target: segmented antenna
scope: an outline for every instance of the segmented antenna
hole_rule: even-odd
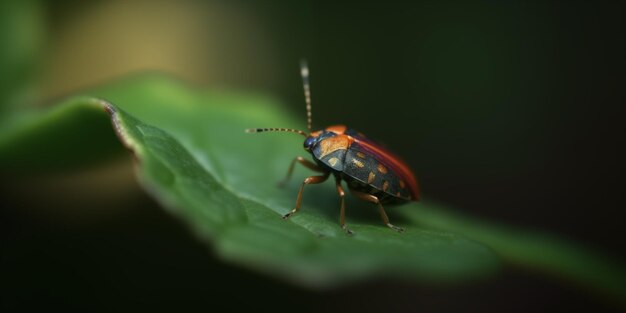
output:
[[[272,131],[281,132],[290,132],[299,134],[305,137],[309,137],[308,136],[304,131],[294,129],[286,128],[252,128],[250,129],[246,129],[245,132],[250,133],[268,132]]]
[[[301,73],[302,78],[306,105],[307,117],[307,128],[310,133],[312,129],[312,119],[311,100],[311,96],[309,80],[309,71],[307,63],[305,59],[302,59],[300,63]]]
[[[309,82],[309,72],[307,64],[305,59],[302,59],[300,64],[301,74],[303,82],[304,92],[306,104],[307,116],[307,128],[309,132],[311,132],[312,126],[311,99],[310,87]],[[308,138],[308,134],[305,132],[300,130],[287,128],[253,128],[249,129],[246,129],[245,132],[249,133],[272,132],[270,131],[279,132],[289,132],[296,133]]]

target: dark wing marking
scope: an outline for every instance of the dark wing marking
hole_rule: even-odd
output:
[[[348,150],[344,149],[341,149],[330,152],[321,158],[318,158],[318,160],[332,169],[339,172],[344,171],[344,161],[346,154]]]
[[[369,163],[372,171],[383,180],[380,181],[376,179],[371,185],[392,195],[413,200],[419,200],[419,188],[415,177],[409,167],[399,158],[387,150],[367,138],[363,135],[351,129],[345,132],[355,139],[350,146],[346,159],[344,170],[348,175],[353,176],[363,182],[367,182],[367,178],[363,179],[362,169],[358,169],[353,167],[349,167],[350,159],[357,156],[357,152],[361,152],[362,154],[366,155],[368,159],[375,159],[376,165]],[[387,174],[378,170],[378,164],[382,164],[387,170]],[[385,179],[388,183],[386,191],[384,183]],[[347,172],[353,170],[355,174]]]
[[[392,196],[408,200],[414,199],[411,195],[410,189],[400,183],[401,177],[386,165],[381,162],[373,155],[359,146],[353,143],[346,154],[343,172],[353,178],[363,183],[373,187]],[[384,168],[379,167],[382,165]]]

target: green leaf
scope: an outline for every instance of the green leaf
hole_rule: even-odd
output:
[[[107,104],[120,138],[140,159],[140,179],[147,189],[173,212],[187,220],[201,237],[213,243],[217,252],[225,258],[288,279],[311,285],[335,284],[370,276],[412,277],[441,281],[457,280],[480,276],[491,271],[498,264],[491,252],[483,246],[451,233],[430,231],[405,224],[406,233],[398,234],[381,224],[374,206],[365,203],[351,202],[349,212],[364,211],[370,218],[348,220],[356,235],[348,237],[338,225],[338,197],[332,185],[312,186],[305,191],[303,210],[285,222],[280,216],[292,209],[300,182],[308,173],[298,168],[295,177],[301,178],[284,189],[277,188],[276,183],[284,176],[289,162],[302,151],[302,138],[289,134],[270,134],[266,136],[246,134],[243,130],[252,126],[280,126],[293,127],[299,124],[283,113],[273,100],[257,95],[194,91],[168,80],[152,79],[143,81],[133,86],[133,93],[126,92],[127,87],[106,89],[100,93],[124,109]]]
[[[444,206],[426,201],[387,208],[392,221],[408,230],[403,234],[396,233],[381,225],[373,205],[348,199],[347,206],[348,222],[357,235],[347,237],[338,224],[338,197],[331,183],[306,187],[301,212],[286,221],[280,217],[292,208],[301,179],[311,174],[297,167],[292,182],[284,189],[277,188],[276,184],[285,174],[287,165],[295,156],[304,154],[301,137],[283,133],[245,134],[242,129],[253,127],[302,127],[303,121],[292,118],[271,98],[256,94],[196,90],[164,77],[146,76],[96,90],[90,94],[108,101],[87,97],[72,99],[49,112],[25,119],[10,131],[0,134],[0,165],[22,164],[21,169],[88,164],[105,160],[120,152],[104,115],[97,111],[107,108],[119,138],[136,155],[138,176],[143,186],[171,212],[182,219],[223,258],[292,281],[313,286],[325,286],[378,276],[435,281],[455,281],[479,277],[491,273],[498,268],[498,255],[504,261],[568,279],[623,300],[626,296],[626,273],[623,266],[582,247],[551,236],[495,225],[458,215]],[[49,142],[54,142],[63,148],[53,149]],[[96,140],[81,140],[86,135]]]
[[[312,286],[333,285],[370,277],[395,277],[444,282],[476,278],[492,272],[498,267],[497,258],[487,247],[452,233],[430,230],[412,225],[398,216],[398,212],[413,208],[409,206],[388,207],[387,211],[395,223],[405,228],[407,232],[399,234],[380,223],[375,205],[352,200],[347,202],[347,219],[355,235],[348,237],[338,224],[338,196],[332,183],[307,187],[304,194],[302,211],[286,221],[280,217],[292,209],[299,184],[309,173],[303,169],[296,169],[293,181],[283,189],[275,185],[285,174],[290,161],[296,156],[304,153],[301,137],[283,133],[261,134],[245,134],[244,128],[260,126],[298,127],[302,122],[291,119],[271,98],[258,95],[227,92],[209,92],[191,89],[172,80],[152,76],[124,82],[92,92],[109,102],[86,97],[71,99],[48,114],[24,122],[19,129],[0,137],[0,160],[4,164],[21,164],[22,169],[59,165],[63,168],[81,160],[81,165],[96,161],[95,155],[105,159],[120,151],[111,146],[110,138],[100,132],[112,129],[93,119],[95,112],[103,107],[109,112],[119,138],[136,156],[138,177],[143,186],[169,210],[186,221],[199,236],[208,243],[225,259],[292,281]],[[51,149],[49,142],[62,145],[54,153],[44,152]],[[79,140],[87,135],[97,141]]]

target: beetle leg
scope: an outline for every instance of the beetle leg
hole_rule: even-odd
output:
[[[290,178],[294,169],[295,163],[298,162],[304,166],[312,170],[318,172],[323,173],[326,171],[325,170],[321,168],[316,164],[308,160],[307,160],[300,156],[297,156],[290,164],[286,177],[281,181],[278,184],[279,187],[283,187],[288,181]]]
[[[401,228],[394,225],[390,223],[389,219],[382,205],[377,197],[373,195],[354,190],[355,189],[350,189],[351,192],[356,196],[361,199],[378,205],[381,218],[384,224],[395,231],[402,232],[405,230]]]
[[[314,184],[318,184],[323,182],[327,180],[330,174],[330,172],[325,172],[324,175],[316,176],[311,176],[305,179],[302,184],[299,190],[297,197],[296,204],[295,208],[288,213],[283,216],[283,220],[289,217],[299,211],[301,204],[302,199],[302,195],[305,185]]]
[[[340,224],[342,228],[348,235],[352,235],[353,233],[347,226],[345,222],[345,193],[342,186],[341,185],[341,179],[337,177],[336,180],[336,186],[340,199]]]

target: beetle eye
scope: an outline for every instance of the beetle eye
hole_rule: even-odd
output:
[[[303,145],[305,149],[309,150],[315,142],[315,138],[313,137],[308,137],[305,141]]]

